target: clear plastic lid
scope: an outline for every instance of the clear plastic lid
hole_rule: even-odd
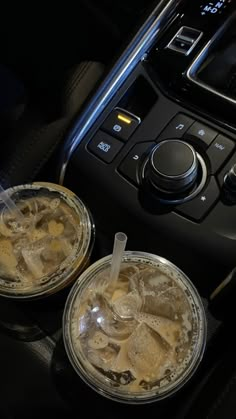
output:
[[[95,390],[107,397],[121,402],[132,403],[145,403],[161,399],[175,392],[185,384],[198,366],[203,354],[206,338],[206,321],[204,309],[197,291],[184,273],[168,261],[155,255],[141,252],[125,252],[122,262],[118,281],[110,281],[111,256],[101,259],[86,270],[72,288],[65,307],[63,325],[65,346],[72,365],[83,380]]]
[[[94,226],[90,215],[86,207],[74,193],[61,186],[49,183],[35,183],[13,187],[6,191],[9,196],[15,203],[23,215],[22,219],[18,220],[13,211],[9,211],[4,205],[0,205],[0,295],[23,299],[44,296],[55,292],[69,284],[87,264],[94,243]]]

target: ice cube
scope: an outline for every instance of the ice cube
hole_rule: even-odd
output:
[[[71,255],[73,250],[73,247],[70,242],[66,239],[61,238],[60,240],[61,248],[63,252],[65,257],[67,257]]]
[[[22,251],[22,255],[27,266],[29,270],[33,275],[34,279],[38,279],[44,276],[44,267],[43,263],[41,259],[41,255],[43,250],[43,248],[35,248],[31,249],[23,249]]]
[[[97,324],[100,329],[108,336],[114,339],[121,340],[126,339],[131,333],[136,322],[137,321],[123,321],[119,320],[107,301],[103,296],[97,295],[93,301],[93,306],[99,308],[95,311],[91,310],[93,322]]]
[[[142,280],[143,283],[146,284],[154,278],[158,277],[157,276],[157,268],[149,267],[151,266],[147,267],[146,265],[143,265],[139,267],[139,272],[138,277],[140,282]]]
[[[122,342],[119,352],[112,365],[111,368],[114,371],[120,372],[130,370],[132,369],[132,365],[130,360],[128,356],[127,341],[125,342],[126,341]]]
[[[1,274],[5,277],[7,278],[8,276],[12,278],[14,278],[15,275],[16,277],[16,272],[17,264],[18,264],[16,256],[14,255],[14,251],[13,246],[10,240],[6,239],[4,239],[0,241],[0,262]]]
[[[59,207],[61,200],[60,202],[60,198],[54,198],[56,199],[52,199],[49,204],[51,210],[54,211]]]
[[[9,237],[13,236],[14,233],[13,232],[5,223],[1,221],[0,224],[0,234],[4,237]]]
[[[153,330],[158,333],[161,337],[170,347],[170,348],[175,349],[178,344],[180,340],[182,331],[180,323],[177,321],[173,321],[166,318],[149,314],[143,313],[139,313],[136,318],[139,321],[146,324],[147,325]]]
[[[116,357],[119,350],[119,348],[113,345],[107,345],[105,348],[95,349],[89,347],[87,355],[90,362],[97,367],[102,368],[106,370],[110,369],[112,365],[114,360]]]
[[[68,256],[72,255],[72,248],[69,243],[65,240],[61,239],[53,239],[46,244],[41,254],[43,261],[47,262],[47,268],[48,272],[53,270],[65,260]]]
[[[62,235],[64,231],[64,224],[56,221],[54,220],[50,220],[48,223],[48,231],[51,236],[56,237]]]
[[[166,360],[168,356],[168,351],[162,341],[158,334],[152,330],[149,326],[142,322],[134,331],[128,340],[127,345],[127,352],[128,358],[132,366],[132,371],[136,372],[138,376],[141,373],[143,379],[157,379],[159,376],[160,369],[162,365]]]
[[[114,301],[119,298],[125,295],[129,292],[129,285],[128,278],[124,277],[123,275],[119,275],[119,276],[118,280],[114,282],[110,280],[110,269],[103,273],[102,277],[99,281],[99,287],[108,301]]]
[[[150,295],[145,297],[145,302],[143,308],[144,311],[150,314],[165,317],[173,321],[176,317],[175,307],[174,303],[167,299],[163,298],[164,299],[159,299],[154,296]]]
[[[34,228],[28,232],[27,235],[30,242],[35,242],[44,238],[48,234],[42,229],[38,228]]]
[[[124,263],[124,264],[121,265],[120,274],[127,278],[127,280],[128,280],[139,273],[140,271],[138,267],[139,266]]]
[[[98,331],[93,334],[93,335],[88,341],[88,346],[93,349],[104,349],[107,345],[108,347],[109,340],[107,336],[99,331]]]
[[[113,308],[116,313],[117,314],[122,318],[133,318],[140,309],[142,305],[142,299],[140,295],[139,295],[137,291],[133,291],[116,299],[113,303]]]
[[[180,287],[171,279],[168,283],[161,279],[160,283],[152,281],[145,284],[144,293],[145,300],[144,301],[143,311],[150,314],[157,315],[168,318],[171,320],[175,320],[177,316],[179,319],[184,311],[185,312],[189,306],[187,299],[184,293]]]

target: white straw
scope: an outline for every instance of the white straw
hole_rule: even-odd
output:
[[[6,190],[3,189],[3,188],[0,183],[0,199],[5,205],[7,207],[9,211],[15,215],[17,219],[21,219],[22,221],[23,216],[22,212],[19,209],[14,202],[9,196]]]
[[[123,255],[126,245],[127,241],[127,237],[125,233],[119,232],[115,234],[115,237],[113,251],[111,263],[110,279],[113,281],[117,280],[119,276],[121,263]]]

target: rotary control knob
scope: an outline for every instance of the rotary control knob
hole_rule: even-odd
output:
[[[169,195],[172,194],[176,196],[185,194],[193,187],[197,180],[198,170],[198,161],[197,154],[192,146],[183,141],[175,139],[162,141],[153,148],[147,164],[147,174],[149,182],[158,190],[162,193]]]

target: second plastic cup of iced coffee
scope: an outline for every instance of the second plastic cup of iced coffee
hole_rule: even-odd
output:
[[[119,402],[138,404],[157,401],[173,394],[186,384],[197,368],[203,356],[206,339],[206,318],[199,294],[187,276],[172,263],[158,256],[144,252],[126,251],[123,255],[117,278],[111,278],[111,255],[96,262],[83,273],[73,287],[67,300],[64,315],[63,326],[65,347],[71,363],[78,374],[89,386],[102,395]]]

